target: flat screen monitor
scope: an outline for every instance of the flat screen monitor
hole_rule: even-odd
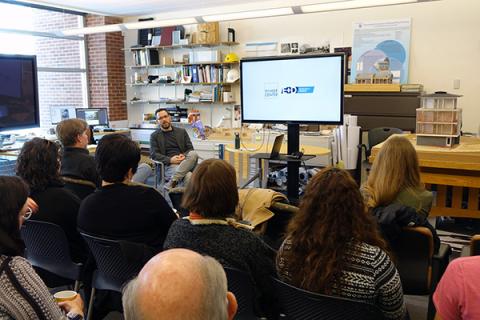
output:
[[[343,124],[344,54],[326,54],[324,55],[285,56],[252,58],[242,59],[240,64],[241,80],[242,122],[249,123],[288,123]]]
[[[76,117],[80,119],[82,119],[86,121],[88,125],[93,126],[108,126],[108,116],[107,109],[105,108],[77,108],[76,111]]]
[[[6,55],[0,54],[0,131],[26,128],[39,127],[39,114],[38,93],[36,56],[16,55]]]
[[[55,125],[57,124],[63,120],[69,119],[76,118],[76,109],[75,107],[63,106],[54,106],[50,108],[51,123]]]

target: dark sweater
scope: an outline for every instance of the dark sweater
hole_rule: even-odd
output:
[[[87,255],[87,250],[85,242],[77,230],[77,219],[80,203],[80,199],[68,190],[59,185],[55,184],[42,191],[33,191],[31,195],[32,199],[39,205],[39,211],[32,215],[31,219],[53,223],[58,225],[64,230],[69,243],[72,259],[77,262],[85,262]]]
[[[61,164],[61,175],[63,176],[90,181],[94,183],[98,186],[100,186],[101,180],[97,172],[96,165],[93,157],[89,153],[87,149],[71,147],[65,147]]]
[[[165,200],[155,189],[143,186],[119,183],[102,187],[83,200],[80,208],[78,220],[78,227],[82,232],[110,239],[119,240],[125,240],[138,243],[142,243],[155,249],[161,251],[165,237],[171,224],[177,217]]]
[[[208,224],[193,224],[187,219],[182,219],[174,222],[171,227],[164,244],[164,249],[179,248],[184,248],[192,250],[204,255],[210,256],[216,259],[224,266],[239,269],[251,275],[253,281],[257,288],[259,295],[258,303],[262,305],[263,312],[269,314],[274,313],[275,306],[271,304],[274,303],[273,291],[270,277],[275,275],[274,260],[275,252],[270,248],[258,237],[250,231],[237,228],[230,225]]]

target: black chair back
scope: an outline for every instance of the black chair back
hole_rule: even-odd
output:
[[[168,195],[171,201],[173,208],[175,208],[180,216],[180,217],[184,217],[189,215],[189,211],[181,206],[182,199],[185,189],[184,187],[177,187],[179,188],[174,188],[169,191]]]
[[[70,280],[79,281],[81,276],[83,265],[80,263],[74,263],[71,258],[70,251],[67,238],[62,228],[55,224],[41,221],[27,220],[21,229],[21,235],[27,248],[26,253],[27,258],[33,266],[43,269],[56,275]]]
[[[79,179],[63,176],[62,179],[64,183],[64,187],[71,192],[76,195],[82,200],[89,195],[95,191],[96,187],[94,183],[90,181]]]
[[[237,300],[238,306],[237,315],[236,313],[235,319],[257,319],[254,312],[254,305],[255,293],[253,284],[250,276],[246,273],[240,270],[234,268],[224,267],[225,272],[227,277],[228,286],[228,290],[232,292],[235,296]]]
[[[433,237],[430,231],[424,227],[413,227],[409,228],[404,228],[400,234],[398,239],[391,245],[397,261],[396,265],[400,275],[404,294],[421,295],[425,295],[430,293],[431,289],[431,265],[434,252],[433,241]]]
[[[97,269],[94,273],[92,282],[92,286],[97,289],[121,292],[123,284],[136,276],[144,265],[153,254],[154,251],[142,244],[125,241],[110,240],[93,236],[83,233],[81,233],[88,245],[92,253],[96,263]]]
[[[368,141],[369,145],[367,151],[367,160],[370,155],[372,147],[384,141],[389,137],[394,134],[400,134],[404,132],[400,129],[399,128],[385,127],[377,127],[379,128],[374,128],[368,131]]]
[[[324,320],[369,320],[384,319],[383,315],[379,309],[373,305],[352,300],[314,293],[297,288],[283,282],[278,279],[274,279],[275,286],[279,295],[282,307],[287,319],[302,320],[315,320],[319,319]]]

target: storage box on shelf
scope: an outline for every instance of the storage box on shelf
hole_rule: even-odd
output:
[[[161,46],[135,47],[126,50],[132,54],[132,65],[126,66],[127,72],[127,94],[128,98],[125,102],[129,107],[129,119],[136,125],[143,119],[138,117],[134,120],[130,115],[138,112],[130,112],[131,108],[142,108],[141,114],[152,112],[161,105],[176,105],[189,108],[189,107],[208,106],[227,107],[236,103],[231,94],[224,95],[224,93],[231,93],[239,90],[236,85],[237,81],[227,81],[227,75],[230,70],[239,68],[239,62],[223,62],[225,55],[230,52],[232,47],[239,44],[235,42],[217,42],[217,43]],[[211,107],[202,113],[213,112]],[[207,114],[203,117],[213,119],[212,115]],[[224,97],[228,97],[225,102]]]

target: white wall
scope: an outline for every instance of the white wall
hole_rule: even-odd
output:
[[[432,2],[371,8],[258,19],[244,20],[221,23],[221,39],[226,40],[226,27],[233,27],[236,31],[236,40],[241,43],[267,41],[308,43],[315,46],[329,40],[332,48],[352,45],[352,23],[362,21],[371,21],[407,18],[412,18],[412,28],[410,52],[409,83],[422,83],[428,93],[441,90],[463,95],[458,104],[463,108],[463,131],[479,132],[480,115],[480,0],[443,0]],[[453,79],[460,79],[460,90],[453,90]],[[132,36],[126,36],[126,46],[132,45]],[[238,50],[239,56],[246,56],[241,45]]]

